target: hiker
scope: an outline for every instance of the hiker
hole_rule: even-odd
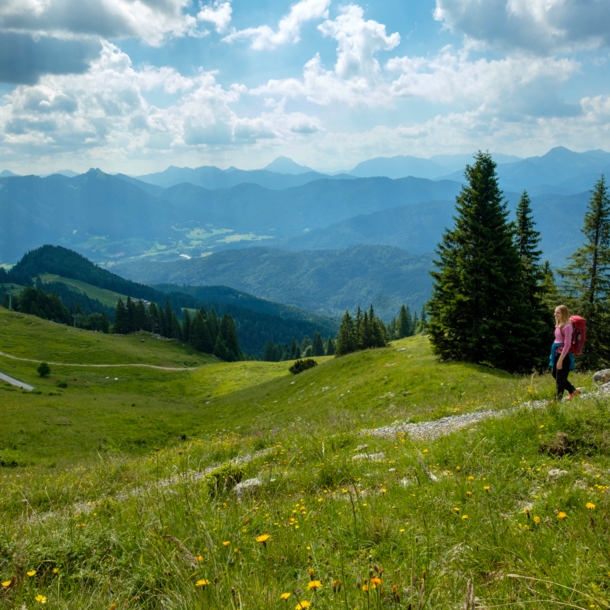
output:
[[[567,388],[569,394],[566,400],[571,400],[582,392],[570,383],[568,379],[569,372],[575,368],[574,356],[571,351],[574,328],[570,318],[570,314],[568,308],[564,305],[560,305],[555,308],[554,314],[556,324],[554,333],[555,339],[552,347],[551,356],[552,375],[556,382],[556,400],[561,400],[564,392]]]

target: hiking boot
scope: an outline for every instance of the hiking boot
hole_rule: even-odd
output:
[[[567,396],[566,400],[570,401],[580,394],[581,394],[581,390],[577,388],[575,391]]]

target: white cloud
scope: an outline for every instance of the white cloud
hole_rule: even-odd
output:
[[[221,33],[225,32],[231,22],[232,10],[231,4],[228,1],[222,2],[215,0],[214,4],[203,7],[197,15],[197,20],[213,23],[217,32]]]
[[[223,40],[230,43],[241,40],[251,40],[251,48],[255,50],[273,49],[284,44],[299,42],[302,25],[309,21],[328,17],[328,8],[331,0],[301,0],[292,6],[289,13],[279,21],[277,32],[267,25],[236,31],[226,36]]]
[[[60,1],[42,0],[9,0],[0,4],[0,29],[65,37],[99,36],[106,38],[136,37],[151,45],[160,45],[167,37],[197,34],[197,19],[184,11],[191,4],[191,0],[64,0]]]
[[[385,26],[373,20],[365,20],[363,10],[354,4],[342,8],[339,16],[334,20],[327,20],[317,28],[324,34],[331,37],[337,41],[337,59],[333,70],[328,70],[323,67],[320,56],[316,55],[304,67],[302,79],[269,80],[266,84],[251,90],[253,95],[284,95],[290,97],[303,97],[322,106],[340,102],[349,105],[381,106],[393,103],[387,85],[383,80],[379,63],[374,55],[380,51],[393,49],[400,43],[400,37],[397,32],[387,36]]]
[[[520,50],[544,55],[584,48],[595,48],[610,44],[610,3],[605,0],[436,0],[435,18],[445,24],[452,32],[465,35],[473,43],[508,51]]]
[[[400,36],[397,32],[387,36],[385,25],[372,20],[364,20],[364,12],[360,6],[350,5],[341,9],[341,14],[333,21],[327,20],[317,28],[324,34],[331,37],[338,42],[337,59],[335,66],[335,72],[338,77],[344,79],[363,76],[370,78],[376,76],[379,72],[379,65],[374,56],[378,51],[394,49],[400,42]]]
[[[558,97],[553,97],[558,87],[579,70],[580,64],[573,60],[512,56],[499,60],[480,59],[471,62],[466,51],[455,52],[449,47],[433,58],[393,58],[387,63],[388,70],[401,73],[399,77],[391,83],[390,90],[393,98],[414,97],[437,103],[450,104],[460,103],[474,109],[499,114],[503,112],[540,115],[571,112],[570,107],[561,104]],[[540,96],[540,86],[544,87],[544,96]]]
[[[157,161],[167,155],[168,163],[181,155],[196,154],[200,151],[249,150],[267,142],[301,141],[323,130],[321,121],[299,112],[285,112],[285,99],[257,115],[239,116],[233,108],[247,90],[241,85],[221,86],[216,79],[216,72],[201,72],[189,78],[168,67],[157,68],[148,66],[138,69],[134,67],[129,57],[115,46],[106,42],[98,59],[94,60],[89,71],[80,75],[45,75],[36,86],[18,86],[0,101],[0,159],[26,158],[32,151],[36,166],[46,157],[53,158],[55,166],[62,159],[76,158],[78,167],[89,157],[90,165],[112,167],[125,172],[125,162],[131,163],[133,159],[152,158]],[[163,91],[172,98],[163,108],[149,102],[149,92]]]

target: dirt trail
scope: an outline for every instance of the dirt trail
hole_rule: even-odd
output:
[[[167,367],[155,365],[137,363],[125,364],[90,364],[66,363],[47,361],[49,365],[59,366],[74,367],[108,368],[121,367],[132,367],[149,368],[158,370],[173,371],[194,371],[199,367]],[[41,360],[32,359],[19,357],[9,354],[0,351],[0,356],[20,361],[36,363],[41,363]]]

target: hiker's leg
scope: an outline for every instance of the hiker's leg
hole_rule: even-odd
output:
[[[565,388],[568,392],[568,394],[573,394],[576,390],[575,385],[574,387],[568,379],[569,372],[569,364],[568,362],[567,372],[566,370]]]
[[[562,366],[559,370],[557,367],[557,360],[559,360],[559,354],[555,354],[553,357],[553,376],[555,379],[556,390],[555,395],[556,400],[560,400],[566,388],[566,381],[568,377],[567,375],[570,371],[570,364],[567,359],[563,361]]]

